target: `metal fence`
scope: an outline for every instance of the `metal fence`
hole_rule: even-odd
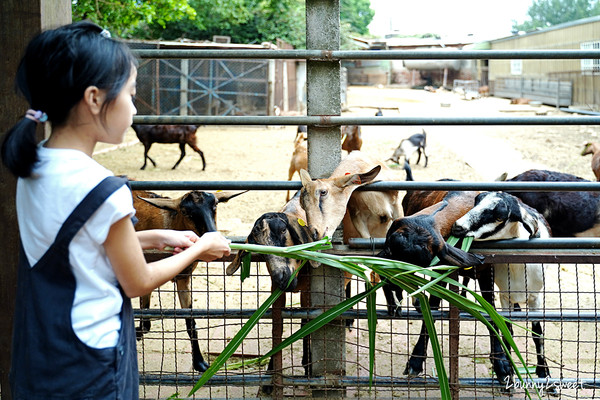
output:
[[[541,312],[505,310],[509,317],[524,324],[534,320],[543,320],[545,351],[553,378],[543,381],[528,381],[529,385],[560,388],[560,398],[596,398],[600,388],[598,354],[599,282],[595,263],[599,255],[597,239],[571,242],[553,239],[540,247],[532,249],[520,248],[515,241],[497,248],[475,248],[492,261],[511,260],[515,262],[536,261],[545,263],[544,307]],[[165,398],[177,392],[184,396],[200,375],[191,369],[190,341],[184,319],[193,316],[198,322],[198,334],[201,351],[207,357],[217,355],[252,312],[271,293],[270,278],[263,263],[255,259],[250,280],[241,285],[238,276],[228,277],[223,274],[227,262],[211,263],[196,270],[191,278],[194,304],[192,310],[177,310],[176,288],[166,285],[157,292],[148,315],[156,319],[154,328],[139,341],[142,380],[141,395],[147,398]],[[404,375],[404,365],[419,334],[419,315],[406,303],[399,317],[390,318],[384,311],[384,300],[379,298],[374,387],[370,388],[368,380],[368,343],[364,306],[345,316],[356,319],[352,330],[346,329],[341,321],[337,321],[339,335],[320,336],[326,347],[338,347],[341,341],[344,345],[336,361],[343,366],[337,373],[304,375],[301,342],[283,351],[282,368],[276,371],[279,382],[277,397],[376,397],[439,398],[438,380],[432,357],[426,361],[424,374],[412,379]],[[438,332],[451,377],[454,398],[505,398],[501,385],[494,382],[489,359],[489,336],[482,324],[443,306],[436,314]],[[600,124],[599,117],[423,118],[391,118],[387,117],[355,118],[316,115],[309,108],[308,117],[195,117],[141,116],[134,119],[139,123],[197,123],[221,125],[236,124],[309,125],[309,136],[320,129],[352,124],[394,125],[519,125]],[[289,51],[238,53],[234,57],[298,59],[334,64],[342,59],[362,58],[385,59],[413,59],[574,58],[600,58],[598,51],[448,52],[409,51],[345,52],[338,51],[299,50]],[[273,376],[266,373],[266,367],[246,367],[241,364],[231,366],[214,378],[197,394],[197,398],[218,398],[257,397],[263,385],[272,384]],[[248,187],[254,190],[287,189],[298,187],[296,182],[175,182],[171,183],[133,182],[135,188],[155,189],[160,186],[175,189],[240,189]],[[265,317],[239,349],[235,361],[241,361],[263,354],[271,348],[278,319]],[[497,190],[514,189],[514,184],[500,183],[491,184],[402,182],[370,185],[375,190],[389,188],[408,189],[415,188]],[[298,328],[301,319],[309,319],[320,310],[300,308],[300,294],[288,294],[282,316],[284,337]],[[516,341],[529,367],[536,365],[536,356],[530,332],[515,330]],[[600,190],[599,184],[552,184],[540,183],[516,189],[541,190]],[[144,52],[143,57],[219,58],[225,55],[219,52]],[[366,244],[359,241],[354,245],[362,248],[347,251],[372,255],[379,245],[373,240]],[[354,292],[361,289],[358,282],[352,282]],[[337,296],[325,290],[322,295]],[[521,396],[523,391],[517,387],[516,393]]]

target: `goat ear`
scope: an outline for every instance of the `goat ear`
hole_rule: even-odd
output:
[[[234,258],[232,262],[227,266],[226,270],[226,274],[228,275],[232,275],[241,267],[242,261],[245,255],[247,254],[246,251],[242,250],[237,253]]]
[[[369,171],[365,173],[357,174],[353,174],[338,178],[337,185],[340,187],[347,187],[351,185],[361,186],[366,184],[371,183],[381,170],[381,166],[378,165]]]
[[[506,181],[508,176],[507,172],[505,172],[500,175],[500,176],[495,179],[495,181]]]
[[[233,198],[249,191],[250,190],[244,190],[246,191],[234,192],[215,192],[214,194],[219,203],[223,203]]]
[[[592,152],[590,148],[592,145],[592,143],[590,142],[586,142],[585,144],[584,142],[584,147],[581,153],[582,156],[584,156],[591,153]]]
[[[305,186],[309,183],[312,182],[312,179],[309,174],[305,169],[301,169],[299,172],[300,178],[303,186]]]
[[[480,255],[472,253],[469,253],[449,245],[445,244],[443,248],[437,255],[440,259],[442,261],[450,265],[458,266],[464,268],[475,266],[483,264],[484,257]]]
[[[146,198],[138,196],[138,198],[158,208],[173,211],[177,211],[180,203],[181,199],[159,198]]]
[[[529,238],[536,238],[540,237],[538,226],[538,222],[536,218],[534,218],[531,214],[520,208],[520,220],[525,228],[529,233]]]

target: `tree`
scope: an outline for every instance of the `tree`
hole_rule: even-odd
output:
[[[600,0],[535,0],[528,10],[529,20],[521,24],[513,23],[513,30],[522,31],[530,31],[540,28],[544,28],[555,25],[597,15],[600,15]]]
[[[150,1],[128,0],[72,0],[72,9],[73,21],[88,19],[109,30],[114,36],[127,37],[139,26],[143,23],[148,24],[157,24],[164,27],[167,22],[184,18],[195,19],[196,11],[188,4],[188,0],[156,0]]]
[[[375,13],[370,7],[370,0],[340,0],[340,15],[341,23],[348,23],[352,32],[359,35],[365,35],[369,34],[368,26],[371,22]]]
[[[110,30],[113,35],[123,37],[135,37],[141,39],[157,39],[172,40],[183,38],[194,40],[211,40],[214,35],[230,36],[233,43],[259,43],[267,41],[273,42],[277,39],[282,39],[297,48],[304,48],[306,32],[305,11],[305,0],[129,0],[72,0],[73,20],[89,19]],[[342,47],[347,45],[349,36],[367,35],[369,25],[375,13],[370,7],[370,0],[340,0]]]

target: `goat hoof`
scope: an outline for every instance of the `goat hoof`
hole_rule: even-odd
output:
[[[345,326],[346,324],[347,329],[351,332],[353,328],[354,320],[355,319],[346,319]]]
[[[415,363],[412,359],[407,362],[406,367],[404,371],[404,375],[411,377],[415,377],[421,374],[423,371],[422,365],[415,365],[418,363]]]
[[[206,361],[202,360],[203,361],[194,363],[194,370],[201,373],[205,372],[210,366]]]
[[[499,382],[504,385],[502,389],[507,390],[515,386],[510,383],[513,383],[513,371],[512,367],[506,358],[499,359],[497,358],[493,360],[493,368]]]
[[[269,396],[272,394],[273,390],[273,386],[267,385],[263,386],[261,386],[260,390],[264,395]]]

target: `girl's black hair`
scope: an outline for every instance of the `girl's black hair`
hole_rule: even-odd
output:
[[[72,108],[83,98],[84,92],[90,85],[106,91],[106,99],[102,107],[103,116],[108,105],[113,102],[130,77],[133,66],[138,63],[126,44],[111,39],[102,33],[103,29],[95,24],[85,20],[42,32],[32,39],[27,48],[18,68],[16,78],[16,88],[27,100],[31,109],[45,112],[54,128],[65,123]],[[3,164],[17,177],[29,177],[35,164],[38,160],[36,148],[36,122],[27,118],[22,118],[5,136],[1,150]]]

